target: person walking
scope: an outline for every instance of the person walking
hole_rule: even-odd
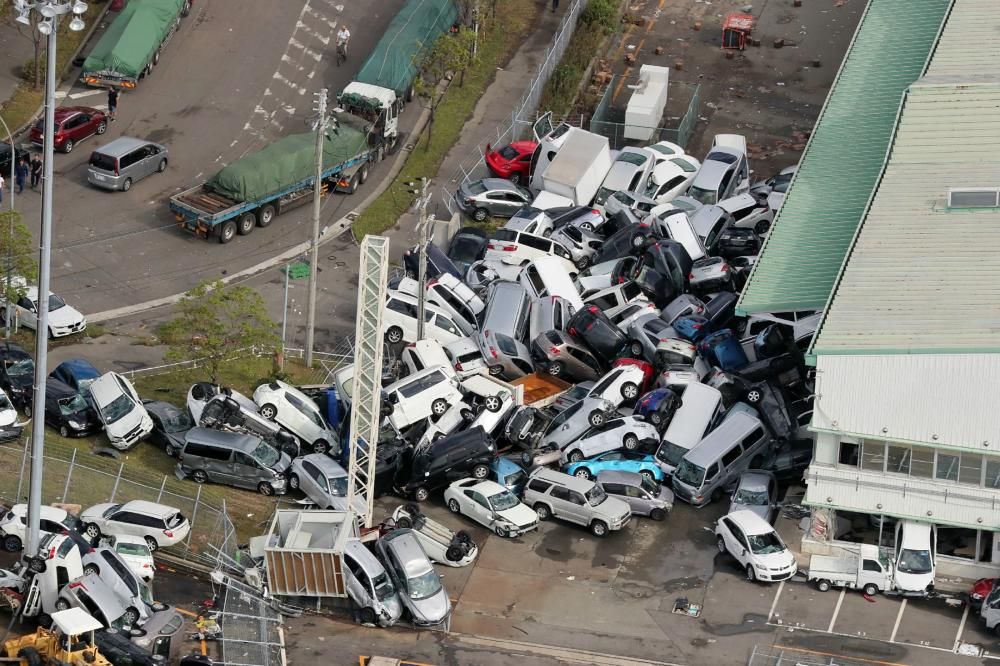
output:
[[[108,88],[108,115],[111,121],[116,120],[116,111],[118,104],[119,91],[114,87]]]
[[[15,179],[17,187],[17,194],[22,194],[25,182],[28,176],[28,163],[22,156],[17,162],[15,169]]]
[[[30,181],[32,189],[36,189],[40,181],[43,164],[39,154],[34,154],[30,163]]]

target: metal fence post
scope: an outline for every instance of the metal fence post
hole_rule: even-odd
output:
[[[193,510],[190,522],[191,529],[187,540],[187,545],[189,546],[191,538],[193,535],[195,522],[197,515],[200,502],[200,497],[203,486],[198,484],[198,487]]]
[[[159,503],[161,499],[165,489],[165,485],[167,480],[167,475],[164,475],[159,492],[157,498],[157,503]]]
[[[23,450],[21,469],[18,479],[18,485],[14,503],[19,503],[22,497],[21,493],[22,487],[28,455],[28,448],[26,444]]]
[[[115,497],[119,484],[124,467],[124,463],[122,463],[117,476],[108,502],[114,502]]]
[[[68,502],[68,493],[72,475],[78,450],[74,448],[72,454],[62,496],[63,502]]]

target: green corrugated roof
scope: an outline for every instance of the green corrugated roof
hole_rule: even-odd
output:
[[[772,227],[761,254],[737,307],[742,313],[819,309],[824,308],[882,167],[904,90],[920,76],[951,0],[870,0],[826,101],[781,210]]]

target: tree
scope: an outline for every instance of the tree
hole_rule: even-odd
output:
[[[185,294],[178,305],[179,315],[161,328],[161,335],[170,348],[167,353],[168,360],[192,360],[207,368],[212,383],[218,383],[219,368],[222,362],[240,350],[253,347],[275,347],[279,341],[275,322],[269,317],[262,297],[254,289],[241,285],[225,286],[221,281],[203,282]]]
[[[22,78],[32,83],[33,89],[38,90],[41,85],[41,71],[45,58],[42,52],[42,45],[44,37],[37,29],[38,25],[42,18],[38,11],[32,11],[28,16],[30,24],[15,23],[14,27],[21,36],[31,41],[33,46],[33,58],[22,65]],[[9,11],[4,18],[8,18],[13,14]]]
[[[29,231],[22,221],[20,212],[13,210],[0,211],[0,261],[1,271],[0,284],[4,285],[2,294],[4,302],[15,302],[25,295],[28,284],[36,284],[38,275],[38,250]],[[0,319],[0,323],[6,324],[6,307]],[[7,275],[21,279],[7,279]]]
[[[447,87],[440,85],[445,79],[451,79],[454,75],[459,74],[459,87],[463,86],[465,71],[476,61],[473,52],[476,38],[474,32],[461,26],[455,33],[446,33],[436,40],[434,46],[423,58],[418,77],[414,84],[414,90],[430,112],[427,125],[427,142],[425,149],[429,148],[432,136],[436,110],[443,100]]]

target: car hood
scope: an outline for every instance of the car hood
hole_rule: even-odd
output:
[[[498,512],[499,517],[517,526],[521,527],[529,525],[537,521],[537,515],[535,511],[522,503],[519,503],[510,509]]]
[[[630,514],[631,510],[629,506],[625,501],[613,497],[609,497],[597,507],[593,507],[595,512],[612,521],[623,519]]]
[[[424,624],[436,624],[444,621],[450,613],[451,609],[450,600],[443,586],[439,592],[428,598],[417,600],[412,599],[406,594],[402,595],[405,604],[418,622]]]
[[[771,569],[782,569],[795,565],[795,559],[791,552],[786,549],[780,552],[772,553],[764,555],[754,555],[755,560],[761,565]]]
[[[79,311],[68,305],[66,305],[58,309],[49,313],[49,325],[55,327],[61,327],[75,324],[83,320],[83,316]]]
[[[896,570],[894,572],[894,582],[896,587],[903,592],[924,592],[934,581],[934,573],[916,574],[903,573]]]
[[[743,510],[749,511],[760,517],[764,520],[769,522],[769,507],[765,505],[753,505],[738,503],[734,501],[731,504],[729,512],[730,513]]]
[[[97,504],[81,512],[80,519],[84,522],[92,522],[97,519],[101,519],[107,510],[115,504],[111,503],[100,503],[102,504]]]
[[[0,411],[0,427],[6,427],[14,425],[17,421],[17,412],[13,409],[4,409]]]
[[[123,435],[142,423],[148,417],[143,409],[133,403],[132,409],[115,422],[110,424],[105,423],[105,427],[110,436]],[[102,414],[102,421],[104,420]]]

